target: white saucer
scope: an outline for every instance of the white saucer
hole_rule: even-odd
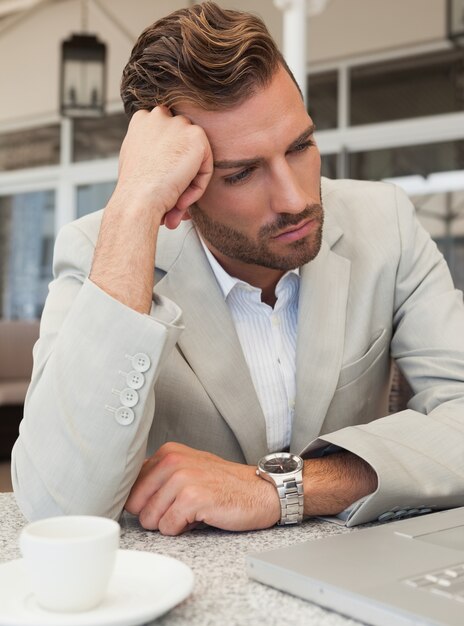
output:
[[[44,610],[38,606],[30,589],[22,560],[20,559],[0,564],[0,626],[135,626],[149,622],[168,611],[188,596],[193,589],[193,573],[189,567],[176,559],[147,552],[124,550],[119,550],[117,556],[115,570],[110,583],[107,595],[101,604],[93,610],[80,613],[57,613]]]

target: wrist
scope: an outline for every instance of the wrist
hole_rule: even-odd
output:
[[[353,453],[343,450],[323,457],[306,460],[304,464],[305,488],[305,516],[332,515],[337,515],[359,499],[373,492],[377,487],[377,474],[367,462]]]
[[[153,227],[158,228],[160,225],[166,212],[164,204],[159,196],[152,190],[135,189],[118,183],[112,195],[105,208],[105,215],[111,214],[120,222],[137,221],[141,220]]]
[[[280,525],[288,525],[301,523],[303,519],[304,507],[303,474],[303,461],[300,456],[285,452],[269,454],[259,460],[256,473],[265,481],[272,485],[279,501],[280,514],[277,523]]]
[[[277,525],[281,518],[281,508],[279,495],[274,485],[258,476],[256,476],[256,468],[254,468],[254,472],[260,493],[263,499],[263,509],[266,513],[266,527],[271,527]]]
[[[95,250],[89,277],[98,287],[123,304],[143,314],[149,313],[151,308],[154,280],[154,262],[159,225],[159,221],[138,198],[131,198],[125,203],[123,194],[115,192],[104,211],[100,230]]]

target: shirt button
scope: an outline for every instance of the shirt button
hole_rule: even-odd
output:
[[[141,353],[137,353],[132,359],[132,364],[134,369],[138,372],[146,372],[150,367],[151,363],[149,358],[147,354]]]
[[[118,408],[115,412],[115,418],[118,423],[124,426],[130,425],[134,420],[135,416],[134,412],[131,408],[124,406]]]
[[[139,372],[135,370],[133,370],[127,374],[126,381],[127,385],[129,388],[138,390],[142,387],[145,381],[145,377],[144,377],[143,373]]]
[[[127,388],[122,390],[120,394],[120,398],[121,404],[127,407],[134,407],[138,403],[139,397],[138,392],[133,389]]]

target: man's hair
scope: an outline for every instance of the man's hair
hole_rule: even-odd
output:
[[[261,19],[250,13],[223,9],[213,2],[209,1],[176,11],[154,23],[143,32],[136,43],[123,73],[121,87],[121,95],[126,113],[130,117],[139,109],[151,110],[159,104],[172,108],[180,101],[189,102],[208,110],[224,109],[236,105],[270,83],[280,64],[286,69],[296,84],[295,80],[282,55]]]

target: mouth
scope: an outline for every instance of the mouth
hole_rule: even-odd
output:
[[[296,241],[305,237],[317,226],[317,220],[314,218],[310,218],[288,228],[272,238],[276,241],[285,242],[291,242]]]

